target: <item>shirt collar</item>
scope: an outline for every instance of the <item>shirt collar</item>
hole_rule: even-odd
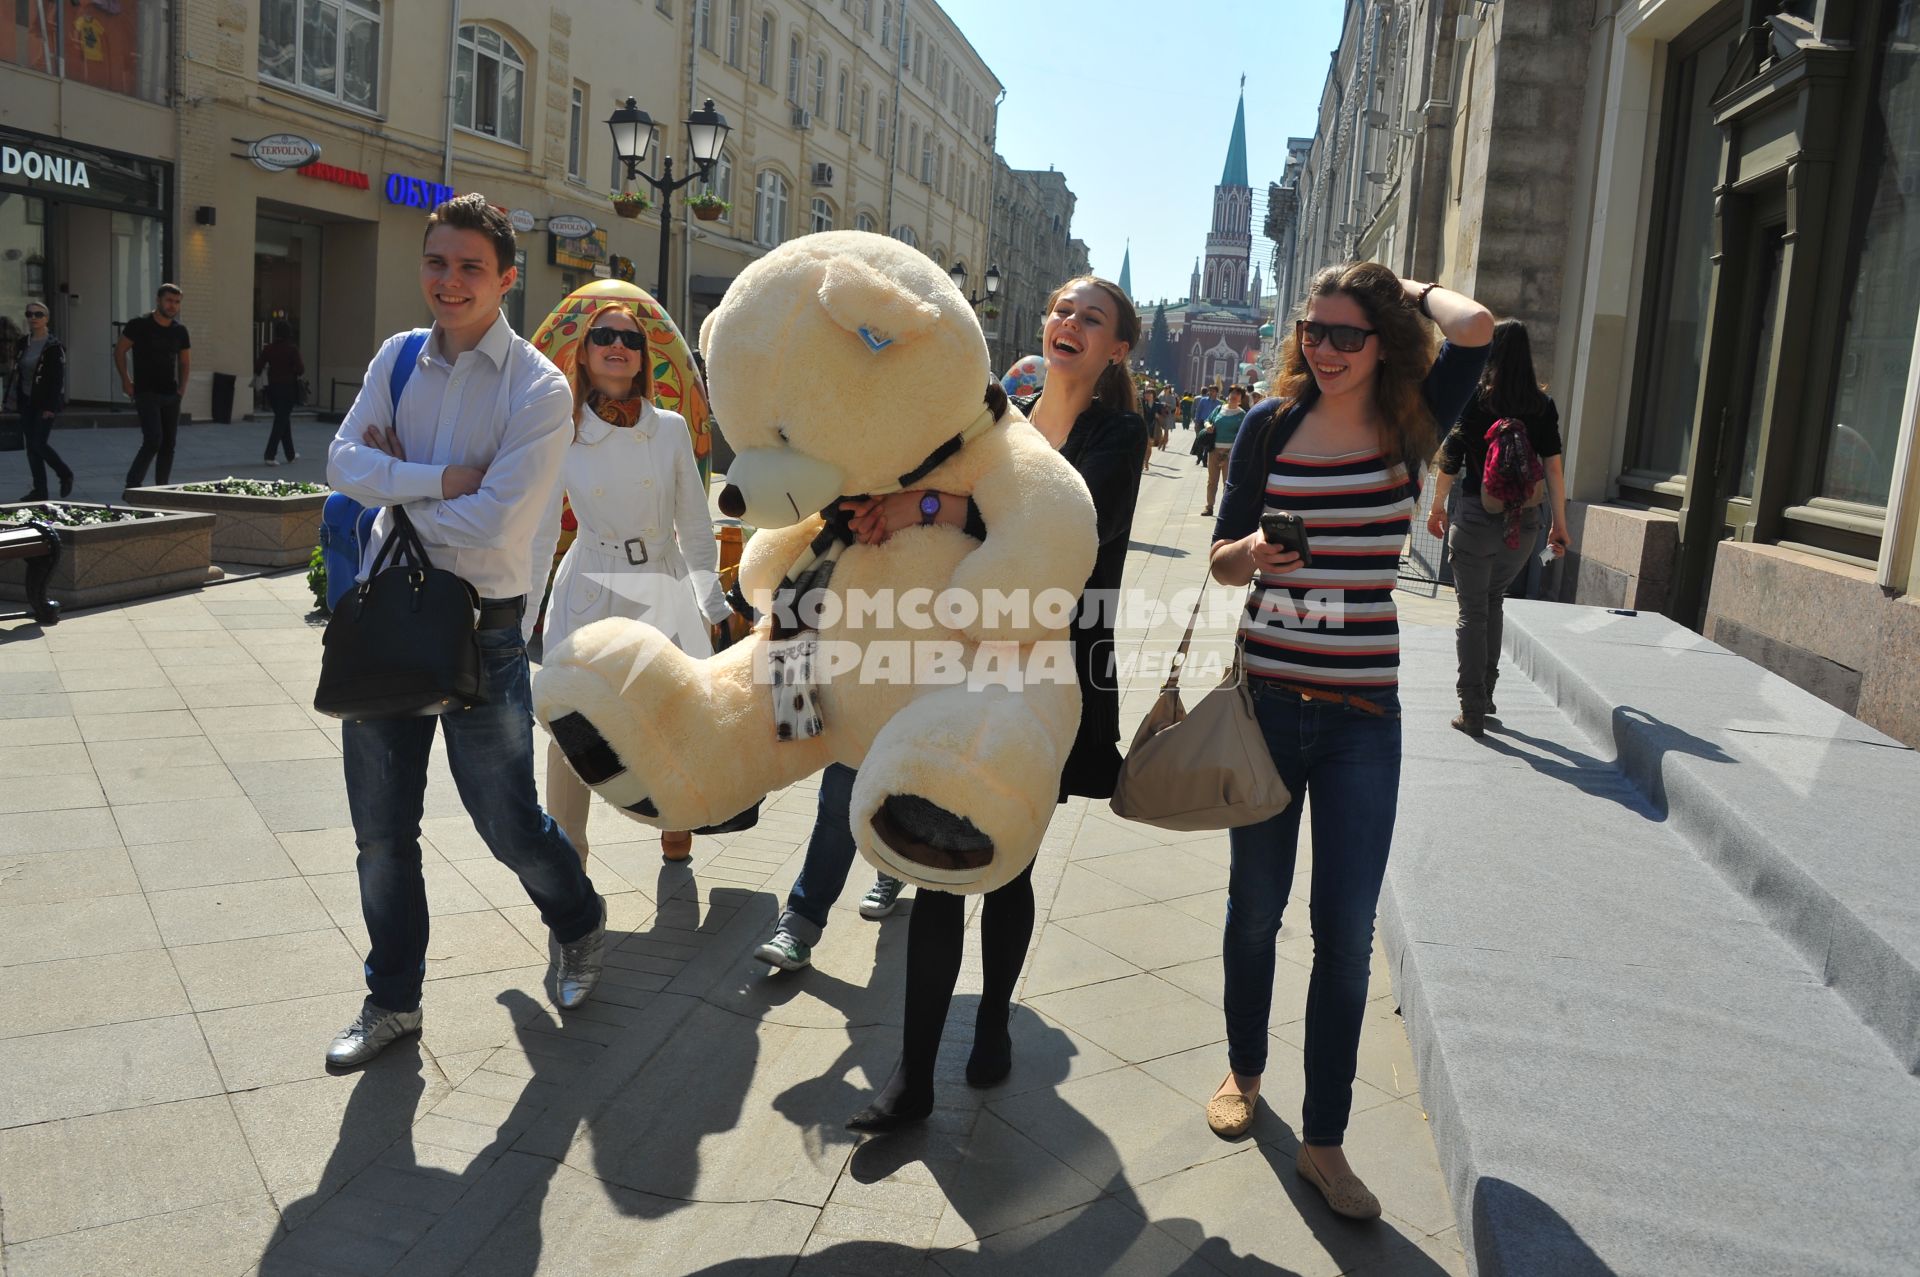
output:
[[[578,442],[589,445],[598,444],[614,433],[617,428],[603,419],[589,407],[582,405],[576,414],[576,438]],[[645,404],[634,425],[631,429],[635,435],[643,439],[650,439],[660,418],[657,408],[650,401]]]
[[[497,369],[504,368],[511,350],[513,331],[502,309],[475,349],[489,359]],[[431,339],[422,353],[424,358],[435,358],[449,365],[457,361],[447,357],[444,350],[444,332],[437,323],[433,326]]]

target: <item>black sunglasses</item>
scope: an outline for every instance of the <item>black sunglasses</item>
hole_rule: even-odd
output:
[[[1296,325],[1302,346],[1313,347],[1329,339],[1336,350],[1346,353],[1359,352],[1365,345],[1367,338],[1376,334],[1378,330],[1349,325],[1330,325],[1314,321],[1299,320]]]
[[[35,309],[25,311],[25,317],[29,319],[36,318],[49,318],[49,312],[45,310]]]
[[[639,351],[646,346],[646,337],[642,332],[606,327],[599,327],[589,330],[588,341],[595,346],[610,347],[617,343],[624,345],[628,350]]]

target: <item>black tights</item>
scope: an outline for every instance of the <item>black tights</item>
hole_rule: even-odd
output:
[[[962,959],[966,901],[957,894],[920,889],[913,902],[909,926],[903,1047],[898,1080],[909,1094],[930,1096],[940,1042]],[[986,896],[982,909],[983,992],[976,1021],[976,1040],[1005,1037],[1011,1000],[1032,934],[1035,914],[1031,863],[1017,878]]]

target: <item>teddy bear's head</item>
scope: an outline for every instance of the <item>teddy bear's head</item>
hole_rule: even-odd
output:
[[[921,251],[878,233],[842,231],[813,234],[787,242],[743,270],[702,327],[701,342],[720,428],[736,454],[719,504],[723,512],[761,527],[790,526],[843,497],[890,490],[978,417],[990,377],[987,347],[972,309],[944,272]]]

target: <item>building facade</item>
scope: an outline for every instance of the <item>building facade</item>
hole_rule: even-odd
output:
[[[560,8],[507,0],[382,5],[373,0],[267,0],[191,6],[175,0],[24,6],[31,19],[0,32],[0,256],[20,265],[0,272],[0,307],[16,316],[28,291],[43,291],[73,349],[74,398],[107,403],[120,397],[107,356],[119,323],[148,309],[159,281],[179,282],[196,355],[186,411],[207,416],[215,373],[248,381],[254,354],[277,318],[294,324],[316,407],[345,409],[382,337],[425,319],[416,281],[423,215],[446,193],[477,190],[515,216],[522,279],[506,307],[515,328],[528,333],[566,291],[597,275],[622,274],[657,292],[690,338],[741,266],[789,237],[832,227],[889,231],[947,264],[986,258],[995,105],[1002,87],[937,5],[916,0],[580,0]],[[659,175],[664,154],[688,171],[685,116],[710,96],[733,129],[710,178],[675,197],[669,280],[658,291],[659,207],[631,219],[615,216],[609,193],[628,185],[604,120],[631,95],[661,126],[644,168]],[[707,186],[733,205],[718,221],[689,220],[684,199]]]
[[[1024,355],[1040,353],[1040,333],[1048,297],[1059,284],[1088,271],[1086,245],[1071,236],[1071,225],[1076,199],[1063,174],[1053,170],[1015,170],[997,156],[990,258],[1002,269],[1002,288],[993,308],[999,313],[984,319],[993,366],[1002,373]]]
[[[1920,35],[1908,0],[1581,0],[1575,4],[1353,0],[1293,201],[1276,204],[1269,236],[1293,235],[1287,301],[1294,304],[1318,265],[1371,256],[1414,278],[1437,279],[1529,324],[1539,368],[1561,406],[1574,545],[1554,586],[1566,601],[1662,611],[1909,743],[1920,743],[1920,604],[1913,599],[1920,548],[1920,459],[1915,456],[1916,401],[1920,399],[1920,190]]]

